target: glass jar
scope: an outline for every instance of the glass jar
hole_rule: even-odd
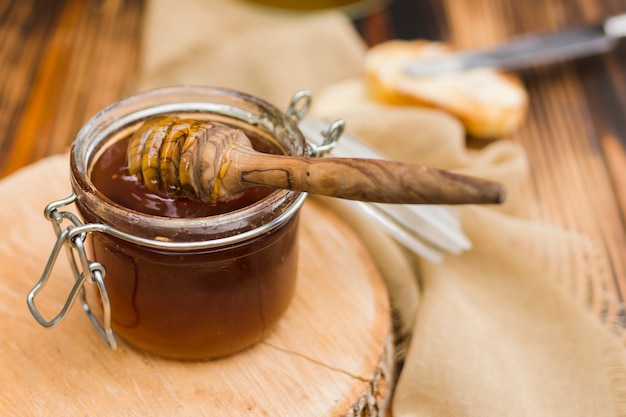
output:
[[[81,294],[84,309],[110,346],[116,348],[115,333],[137,348],[162,356],[181,359],[208,359],[232,354],[256,343],[273,328],[289,306],[296,283],[298,251],[297,246],[298,214],[306,194],[276,189],[266,197],[240,209],[222,214],[198,218],[174,218],[145,214],[115,203],[94,186],[91,178],[94,162],[110,145],[132,133],[147,117],[174,114],[230,124],[272,142],[288,155],[307,156],[312,149],[296,125],[311,104],[308,92],[297,93],[285,113],[259,98],[231,90],[206,87],[173,87],[139,94],[111,105],[92,118],[80,131],[72,146],[70,161],[72,197],[49,204],[44,213],[55,224],[58,240],[42,278],[29,294],[28,301],[32,313],[41,324],[48,327],[55,325],[64,317],[73,301]],[[67,247],[76,282],[63,310],[52,320],[45,320],[34,305],[35,296],[45,284],[59,251]],[[59,208],[74,202],[81,218]],[[66,229],[61,224],[68,220],[72,223]]]

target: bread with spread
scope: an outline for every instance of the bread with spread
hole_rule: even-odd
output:
[[[389,104],[404,105],[417,105],[438,108],[447,112],[459,119],[465,127],[467,132],[474,137],[492,139],[508,135],[516,130],[522,123],[526,115],[528,104],[527,92],[521,81],[512,74],[492,68],[476,68],[425,76],[418,76],[407,73],[405,69],[407,63],[413,60],[436,58],[452,52],[451,48],[444,43],[421,40],[404,41],[394,40],[379,44],[369,49],[366,55],[365,66],[365,77],[368,93],[374,100]]]

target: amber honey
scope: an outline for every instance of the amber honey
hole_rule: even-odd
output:
[[[238,210],[266,197],[274,190],[270,188],[258,187],[247,189],[243,195],[225,202],[202,202],[185,198],[173,198],[166,195],[165,191],[157,192],[151,192],[137,176],[129,174],[126,161],[128,144],[130,136],[126,136],[105,147],[107,148],[100,154],[90,170],[90,178],[97,190],[113,202],[120,205],[136,211],[151,215],[173,218],[198,218],[217,215]],[[276,145],[263,140],[248,132],[247,136],[251,139],[254,149],[261,152],[278,154],[282,152]]]
[[[105,226],[90,234],[88,240],[91,258],[104,266],[106,291],[111,314],[110,328],[134,347],[163,356],[181,359],[209,359],[231,354],[257,343],[276,325],[287,309],[293,296],[296,281],[298,252],[297,246],[298,212],[305,196],[291,191],[253,188],[229,203],[205,203],[184,199],[172,199],[159,192],[151,192],[137,179],[127,173],[125,166],[127,139],[147,113],[158,115],[162,106],[170,114],[180,107],[180,111],[189,115],[190,110],[206,119],[229,123],[246,131],[256,149],[265,152],[301,155],[307,152],[306,141],[297,128],[296,120],[259,99],[229,90],[191,87],[157,90],[120,103],[104,111],[115,114],[84,127],[72,149],[71,178],[78,209],[85,223]],[[103,311],[97,287],[91,286],[89,303],[94,310]],[[120,126],[109,126],[111,119]]]

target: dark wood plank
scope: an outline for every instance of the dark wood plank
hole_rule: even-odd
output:
[[[416,39],[447,40],[447,22],[443,7],[444,2],[436,1],[392,0],[387,0],[385,8],[360,18],[354,21],[356,28],[367,43],[371,46],[390,39]]]
[[[6,71],[0,89],[3,98],[0,113],[0,124],[4,134],[0,139],[0,176],[4,176],[28,164],[48,155],[60,152],[67,148],[84,122],[101,108],[123,97],[137,65],[142,5],[140,0],[118,1],[114,0],[98,1],[69,0],[52,2],[42,9],[36,0],[9,1],[0,16],[0,38],[8,41],[0,43],[0,55]]]
[[[527,123],[512,139],[522,144],[528,153],[532,170],[523,191],[526,203],[519,212],[522,216],[562,227],[589,237],[600,251],[593,260],[587,252],[580,252],[580,262],[571,266],[570,284],[576,296],[589,303],[592,309],[610,326],[625,327],[623,304],[626,294],[626,227],[624,214],[626,127],[623,110],[626,103],[624,48],[606,55],[524,71],[520,74],[529,91],[531,101]],[[476,47],[490,45],[524,33],[556,30],[560,28],[594,22],[605,16],[626,11],[626,2],[549,0],[518,2],[511,0],[483,0],[460,3],[450,0],[446,4],[452,42],[463,47]],[[590,263],[596,267],[594,274],[589,271]]]

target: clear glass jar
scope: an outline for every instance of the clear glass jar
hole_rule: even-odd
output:
[[[92,317],[102,317],[100,329],[111,343],[111,330],[136,347],[163,356],[181,359],[208,359],[232,354],[260,341],[284,314],[293,296],[296,281],[298,252],[297,245],[298,213],[306,195],[292,191],[276,190],[264,198],[238,210],[202,218],[173,218],[145,214],[117,204],[95,187],[92,181],[94,162],[110,145],[132,133],[145,119],[156,115],[175,114],[222,122],[239,127],[276,144],[288,155],[308,155],[309,148],[296,123],[306,110],[296,110],[297,96],[284,113],[261,99],[232,90],[204,87],[174,87],[151,91],[122,100],[101,111],[82,128],[72,146],[70,165],[73,196],[62,203],[75,202],[84,224],[76,220],[63,239],[72,246],[76,288],[88,269],[95,286],[89,286],[84,301],[87,311],[97,311]],[[34,307],[34,296],[45,283],[44,277],[28,296],[30,309],[42,325],[55,325],[62,316],[46,323]],[[68,217],[58,211],[58,201],[45,209],[49,219]],[[82,240],[86,241],[89,250],[82,253]],[[63,230],[57,226],[59,241]],[[43,276],[49,275],[49,266]]]

